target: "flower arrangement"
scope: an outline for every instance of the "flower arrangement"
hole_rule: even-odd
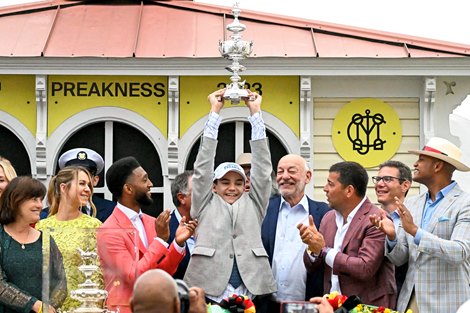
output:
[[[341,295],[336,291],[329,294],[327,294],[324,296],[328,301],[333,308],[335,310],[336,310],[343,305],[342,304],[346,301],[347,297],[348,296]]]
[[[397,311],[392,310],[381,306],[380,307],[364,304],[359,304],[353,309],[348,312],[353,313],[400,313]],[[336,310],[341,307],[343,303],[347,300],[348,297],[340,294],[337,292],[333,292],[325,295],[328,301],[335,311]],[[413,312],[409,309],[404,313],[411,313]]]
[[[230,298],[226,298],[218,305],[213,305],[209,304],[207,312],[210,313],[256,313],[255,307],[251,299],[246,296],[233,294]]]

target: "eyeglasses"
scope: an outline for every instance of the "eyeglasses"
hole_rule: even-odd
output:
[[[387,184],[390,183],[393,179],[397,179],[401,183],[402,182],[406,180],[401,178],[390,176],[373,176],[372,179],[373,183],[376,184],[383,180],[383,182]]]

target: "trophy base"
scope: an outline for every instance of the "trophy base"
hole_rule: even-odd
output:
[[[86,307],[82,308],[80,307],[78,308],[73,310],[73,313],[106,313],[108,312],[107,309],[104,309],[92,307]]]
[[[239,104],[242,100],[244,101],[248,99],[249,98],[248,91],[245,89],[233,88],[228,88],[225,92],[223,96],[224,100],[230,100],[232,105],[233,104]]]

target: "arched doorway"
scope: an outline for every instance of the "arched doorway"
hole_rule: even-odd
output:
[[[151,191],[154,202],[150,208],[143,208],[143,212],[156,217],[164,207],[164,181],[167,176],[165,153],[160,152],[166,148],[166,140],[158,128],[140,115],[126,109],[103,107],[83,111],[71,117],[53,132],[48,141],[48,175],[54,175],[57,170],[57,161],[61,154],[70,149],[80,147],[92,149],[100,153],[105,162],[105,171],[115,161],[126,156],[134,156],[148,173],[154,185]],[[100,174],[100,182],[95,190],[95,194],[108,199],[112,198],[104,180],[105,174]]]
[[[31,166],[31,162],[28,154],[26,149],[23,144],[20,140],[14,133],[4,126],[0,125],[0,156],[1,156],[9,160],[12,164],[16,171],[18,176],[27,175],[32,175]]]

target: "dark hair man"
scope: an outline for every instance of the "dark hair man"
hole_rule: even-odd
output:
[[[182,219],[176,232],[175,239],[171,244],[167,244],[169,232],[169,211],[162,212],[157,219],[143,213],[140,207],[152,204],[150,189],[153,185],[146,172],[134,157],[127,157],[117,161],[109,168],[106,178],[109,189],[118,200],[117,205],[112,214],[100,228],[98,235],[98,251],[105,280],[105,287],[108,292],[107,305],[113,310],[119,309],[123,313],[130,313],[130,299],[135,279],[148,270],[157,268],[165,270],[171,275],[175,272],[185,253],[185,242],[194,232],[197,222]],[[132,236],[129,230],[138,234],[138,236]],[[123,229],[117,232],[116,229]]]
[[[403,202],[411,186],[412,180],[412,174],[410,168],[402,162],[393,160],[389,160],[379,165],[379,170],[377,176],[372,177],[378,202],[380,203],[382,208],[392,220],[395,226],[397,230],[400,219],[397,210],[395,196]],[[405,279],[408,267],[407,263],[395,268],[395,277],[397,285],[397,294],[399,295],[402,286]]]
[[[171,190],[173,202],[176,208],[171,214],[170,225],[169,223],[170,231],[170,235],[167,242],[170,243],[174,240],[175,234],[183,216],[188,220],[190,217],[190,213],[192,193],[192,179],[193,171],[184,171],[184,172],[176,176],[171,185]],[[177,270],[173,276],[174,278],[183,279],[186,269],[188,265],[191,253],[195,245],[195,240],[194,236],[192,236],[186,240],[186,253],[183,259],[180,263]]]
[[[355,162],[340,162],[331,166],[324,190],[330,207],[335,209],[325,214],[318,231],[311,216],[308,227],[299,223],[300,234],[303,241],[308,244],[308,250],[304,255],[304,261],[308,271],[314,271],[324,267],[324,293],[330,293],[335,291],[345,295],[357,295],[366,303],[379,306],[392,307],[396,304],[396,285],[394,275],[394,267],[384,255],[385,236],[381,231],[372,225],[369,220],[369,214],[379,214],[380,209],[370,202],[366,195],[368,176],[366,170],[359,164]]]

